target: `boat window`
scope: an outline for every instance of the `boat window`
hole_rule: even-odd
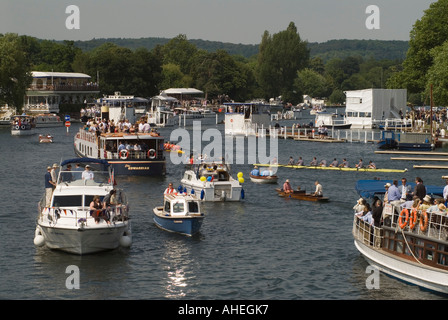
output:
[[[439,253],[438,251],[438,257],[437,262],[439,265],[448,266],[448,245],[444,245],[440,244],[438,246]]]
[[[53,205],[55,207],[78,207],[82,206],[82,195],[71,195],[69,196],[54,196]],[[93,200],[93,195],[92,198]]]
[[[92,202],[95,195],[85,195],[85,206],[90,206],[91,201]],[[104,196],[100,196],[101,203],[103,200]]]
[[[197,202],[189,202],[188,205],[188,211],[191,213],[199,213],[199,206]]]
[[[165,203],[164,211],[169,212],[170,212],[170,203],[171,202],[167,201]]]
[[[184,211],[184,203],[182,202],[180,203],[175,203],[173,206],[173,213],[185,212]]]

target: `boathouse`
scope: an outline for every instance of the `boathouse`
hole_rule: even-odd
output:
[[[91,78],[88,74],[65,72],[48,72],[32,71],[32,82],[29,88],[27,88],[25,95],[25,100],[24,111],[28,113],[58,113],[60,104],[83,104],[86,100],[90,100],[96,97],[99,93],[99,88],[97,83],[92,82]]]
[[[351,128],[372,128],[373,126],[378,125],[387,120],[400,120],[401,116],[400,113],[404,114],[407,107],[407,89],[365,89],[361,90],[345,91],[346,99],[346,109],[345,114],[346,118],[346,122],[351,124]]]

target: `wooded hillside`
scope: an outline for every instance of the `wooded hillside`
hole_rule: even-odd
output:
[[[352,40],[343,39],[339,40],[332,40],[320,43],[314,42],[308,42],[311,57],[319,57],[325,62],[334,58],[345,58],[351,56],[359,56],[365,59],[373,58],[377,60],[403,60],[406,56],[409,45],[407,41],[360,40]],[[137,39],[119,38],[110,38],[108,39],[94,39],[86,41],[75,41],[75,46],[85,51],[90,51],[99,46],[107,42],[111,43],[134,50],[140,47],[150,50],[154,49],[157,45],[164,45],[171,40],[167,38],[141,38]],[[219,49],[225,50],[232,55],[241,55],[247,58],[257,54],[259,50],[259,45],[226,43],[217,41],[210,41],[197,39],[188,40],[198,48],[211,52],[214,52]]]

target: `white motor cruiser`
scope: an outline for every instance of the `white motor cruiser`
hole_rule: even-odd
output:
[[[244,198],[244,190],[242,186],[244,180],[242,177],[242,173],[238,173],[238,179],[234,179],[231,174],[229,166],[227,164],[214,162],[204,162],[199,164],[193,165],[190,169],[186,170],[182,179],[181,180],[181,184],[184,192],[196,194],[201,200],[208,201],[239,201]]]
[[[39,203],[39,212],[35,234],[34,242],[37,247],[45,245],[49,248],[82,255],[107,250],[115,249],[120,246],[129,247],[132,241],[126,195],[123,190],[114,188],[114,181],[113,172],[106,160],[97,160],[86,158],[76,158],[61,162],[57,185],[52,194],[50,203],[46,204],[45,195]],[[90,168],[69,170],[63,166],[70,166],[74,168],[77,163]],[[90,205],[97,196],[101,200],[94,210],[90,209]]]

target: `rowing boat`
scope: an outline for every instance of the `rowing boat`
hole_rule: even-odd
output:
[[[254,166],[261,166],[282,167],[286,168],[303,169],[310,169],[325,170],[344,171],[348,171],[369,172],[405,172],[408,170],[406,169],[383,169],[363,168],[359,168],[333,167],[311,166],[286,165],[276,164],[254,164]]]
[[[280,197],[288,198],[292,198],[296,199],[301,200],[316,202],[325,202],[329,200],[329,198],[327,197],[319,196],[315,196],[311,194],[305,192],[305,190],[295,190],[291,193],[287,193],[282,190],[283,189],[277,188],[276,187],[276,191]]]
[[[255,176],[251,174],[250,173],[250,178],[252,182],[256,183],[265,184],[272,184],[277,183],[278,179],[279,178],[275,175],[271,176]]]

